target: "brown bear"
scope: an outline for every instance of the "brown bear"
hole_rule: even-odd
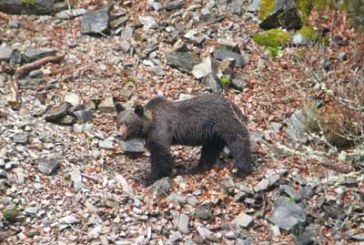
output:
[[[172,172],[173,162],[170,150],[170,145],[179,145],[198,146],[202,145],[201,154],[197,169],[201,171],[209,169],[215,164],[219,156],[225,145],[229,148],[235,160],[238,173],[245,174],[249,174],[253,169],[251,158],[249,134],[246,125],[247,118],[236,105],[229,101],[218,95],[202,95],[187,100],[172,102],[160,97],[153,98],[144,106],[138,105],[133,109],[126,109],[119,103],[116,104],[117,116],[116,122],[119,137],[123,140],[127,140],[135,138],[141,138],[145,140],[146,147],[149,151],[151,155],[151,172],[150,181],[153,182],[165,176],[169,176]]]

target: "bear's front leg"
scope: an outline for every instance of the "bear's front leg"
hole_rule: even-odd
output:
[[[172,169],[173,163],[172,156],[170,152],[170,145],[167,143],[162,142],[160,140],[156,141],[149,141],[147,145],[148,150],[150,151],[151,157],[151,170],[150,181],[153,182],[163,177],[170,176]]]

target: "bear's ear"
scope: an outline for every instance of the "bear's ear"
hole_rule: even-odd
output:
[[[138,104],[135,106],[134,112],[140,117],[143,117],[144,115],[144,110],[143,106],[142,106]]]
[[[115,104],[116,112],[119,113],[125,110],[125,107],[121,104],[123,103],[117,102]]]

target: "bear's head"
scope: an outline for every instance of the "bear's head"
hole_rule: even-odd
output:
[[[128,140],[136,138],[143,138],[146,133],[147,126],[149,126],[150,118],[146,115],[150,113],[145,113],[144,107],[140,105],[136,105],[134,109],[125,109],[120,103],[116,103],[115,108],[116,106],[117,115],[116,122],[118,138],[122,140]]]

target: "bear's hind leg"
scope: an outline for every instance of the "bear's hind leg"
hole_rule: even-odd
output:
[[[219,140],[215,140],[208,143],[203,144],[201,151],[201,156],[198,165],[195,170],[197,172],[203,172],[208,170],[212,168],[215,163],[216,163],[219,156],[223,149],[224,145],[225,144],[221,141]]]

